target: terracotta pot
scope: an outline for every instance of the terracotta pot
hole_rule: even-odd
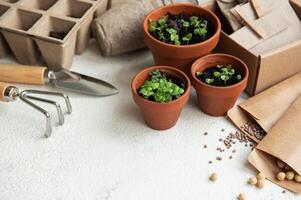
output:
[[[226,115],[227,111],[233,107],[236,101],[240,94],[246,87],[248,79],[249,73],[247,65],[242,61],[234,56],[223,54],[211,54],[198,59],[193,64],[191,70],[192,84],[196,90],[198,99],[198,103],[201,110],[207,114],[214,116],[221,116]],[[218,64],[224,65],[231,64],[235,68],[241,70],[244,78],[240,82],[230,86],[223,87],[211,86],[203,82],[196,77],[196,72],[201,72],[210,67],[216,66]]]
[[[190,81],[186,74],[178,70],[171,67],[163,66],[152,66],[154,67],[149,67],[145,69],[140,72],[133,78],[131,86],[132,90],[133,99],[140,109],[143,115],[145,121],[148,126],[154,129],[159,130],[165,130],[173,127],[176,123],[180,115],[182,109],[189,99],[191,86]],[[157,69],[165,73],[177,78],[186,85],[186,89],[183,95],[179,98],[170,102],[166,103],[159,103],[145,99],[138,94],[138,90],[144,83],[149,77],[149,73]]]
[[[152,52],[154,60],[156,65],[163,65],[172,66],[177,68],[183,71],[188,75],[190,75],[190,69],[191,65],[196,59],[200,57],[209,54],[217,46],[220,36],[221,28],[221,24],[217,16],[211,11],[196,5],[189,3],[176,3],[178,4],[160,7],[154,10],[147,15],[144,21],[143,27],[144,29],[144,39],[145,43]],[[167,13],[176,14],[184,13],[190,15],[200,15],[206,17],[209,22],[213,24],[215,31],[214,35],[205,41],[196,44],[186,45],[176,45],[165,43],[153,37],[149,32],[149,19],[156,20],[163,16],[167,14]]]

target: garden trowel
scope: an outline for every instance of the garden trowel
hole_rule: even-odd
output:
[[[101,97],[104,96],[114,95],[118,93],[118,90],[112,85],[104,81],[91,77],[77,73],[64,69],[58,71],[54,71],[49,69],[45,67],[41,67],[20,65],[14,65],[0,64],[0,81],[10,83],[32,84],[39,85],[43,85],[48,84],[55,87],[60,89],[64,89],[83,94]]]

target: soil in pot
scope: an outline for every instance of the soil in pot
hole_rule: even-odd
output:
[[[175,69],[171,67],[163,66],[153,66],[155,67],[150,67],[143,70],[135,76],[132,82],[132,89],[133,99],[140,109],[143,115],[143,117],[147,125],[152,128],[158,130],[165,130],[173,127],[176,123],[180,115],[181,111],[184,106],[188,101],[190,93],[190,82],[188,77],[184,73],[179,70]]]
[[[229,86],[233,85],[239,82],[243,79],[243,76],[241,70],[234,67],[230,64],[226,65],[218,65],[211,67],[208,68],[203,71],[197,71],[196,73],[196,77],[204,83],[208,84],[209,85],[222,87]]]
[[[161,41],[169,44],[180,45],[189,45],[199,43],[205,41],[213,35],[215,30],[213,25],[204,16],[194,15],[190,15],[183,12],[183,13],[172,15],[174,14],[168,13],[166,15],[161,17],[156,21],[152,19],[149,19],[149,31],[152,36]]]
[[[246,87],[249,73],[248,68],[244,62],[237,58],[233,56],[225,54],[211,54],[198,59],[193,64],[191,69],[192,83],[197,93],[198,100],[198,104],[202,111],[207,114],[214,116],[222,116],[226,115],[228,110],[232,108],[240,94]]]
[[[218,43],[220,36],[221,28],[221,24],[217,16],[209,10],[189,3],[177,3],[177,4],[165,6],[155,9],[146,16],[143,26],[145,43],[151,51],[156,65],[160,65],[176,67],[190,76],[190,68],[193,62],[198,58],[211,53]]]

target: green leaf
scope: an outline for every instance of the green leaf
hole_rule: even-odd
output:
[[[185,41],[189,42],[192,38],[192,33],[189,33],[183,37],[182,40]]]
[[[158,19],[158,24],[162,26],[164,26],[165,25],[167,20],[167,16],[164,16]]]
[[[201,72],[196,72],[196,76],[199,77],[204,73]]]
[[[205,82],[210,85],[214,82],[214,79],[208,78],[207,79],[206,77]]]
[[[162,103],[171,101],[174,99],[178,98],[184,93],[184,89],[172,82],[172,80],[168,80],[164,74],[163,74],[158,70],[157,70],[150,73],[150,78],[144,82],[139,91],[139,95],[140,94],[146,99],[150,99],[151,97],[157,102],[158,102]]]
[[[182,23],[183,27],[188,28],[190,26],[189,22],[188,22],[184,20],[182,20]]]
[[[215,71],[214,74],[215,77],[220,77],[221,73],[217,71]]]

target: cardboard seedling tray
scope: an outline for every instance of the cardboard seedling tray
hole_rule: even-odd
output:
[[[18,61],[23,64],[33,65],[42,59],[50,69],[69,68],[72,64],[74,54],[81,54],[86,49],[90,35],[90,26],[94,17],[103,13],[106,11],[108,0],[0,0],[0,57],[5,57],[10,50]]]

